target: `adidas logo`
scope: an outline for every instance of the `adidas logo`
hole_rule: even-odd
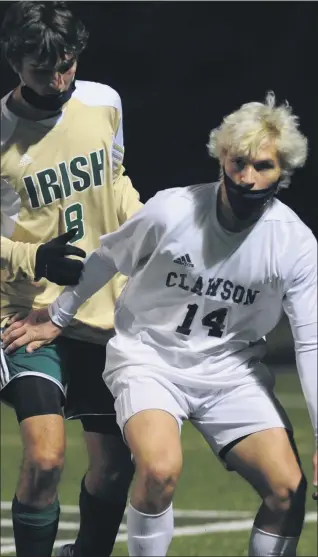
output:
[[[20,166],[26,166],[31,163],[32,163],[32,159],[29,155],[25,153],[20,160],[19,165]]]
[[[174,264],[175,263],[188,267],[194,267],[194,266],[191,261],[189,254],[185,254],[184,256],[179,257],[174,260]]]

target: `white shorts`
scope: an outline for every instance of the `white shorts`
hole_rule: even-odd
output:
[[[208,391],[174,384],[158,373],[149,371],[132,366],[116,370],[112,375],[111,390],[115,398],[115,407],[117,418],[117,422],[123,434],[125,425],[130,418],[139,412],[152,409],[159,409],[170,413],[177,421],[181,430],[182,422],[187,419],[199,430],[213,451],[217,455],[230,444],[243,437],[253,433],[272,428],[281,427],[292,431],[291,425],[285,412],[273,393],[271,385],[263,385],[254,381],[241,385],[213,391],[213,387]]]

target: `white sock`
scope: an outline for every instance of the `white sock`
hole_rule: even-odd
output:
[[[157,515],[149,515],[138,511],[129,504],[127,516],[128,544],[129,557],[162,557],[166,556],[173,535],[174,521],[172,503],[164,512]]]
[[[251,533],[248,556],[251,557],[295,557],[298,543],[300,537],[284,537],[266,532],[259,529],[254,526]]]

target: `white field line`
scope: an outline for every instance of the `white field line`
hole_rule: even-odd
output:
[[[253,519],[244,519],[246,520],[241,520],[213,523],[214,524],[209,523],[196,526],[176,527],[174,530],[174,537],[180,537],[206,534],[211,533],[229,532],[249,530],[253,524]],[[15,551],[14,539],[10,538],[1,538],[1,542],[0,555],[7,555]],[[317,512],[307,512],[305,518],[305,523],[317,522]],[[58,548],[67,543],[73,543],[74,539],[67,539],[63,540],[59,540],[54,544],[54,548]],[[116,542],[127,542],[127,534],[119,534],[117,537]]]

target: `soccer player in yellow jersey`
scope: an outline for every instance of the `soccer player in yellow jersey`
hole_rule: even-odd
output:
[[[14,2],[7,11],[2,28],[2,45],[5,57],[20,78],[20,85],[1,100],[1,327],[15,314],[45,307],[54,300],[61,290],[59,284],[68,284],[75,276],[60,278],[58,270],[66,247],[90,252],[98,247],[100,236],[113,232],[141,207],[139,198],[123,168],[123,138],[121,101],[116,91],[106,85],[75,80],[78,56],[86,46],[88,34],[84,26],[69,10],[63,2],[22,2]],[[130,455],[117,426],[112,397],[102,380],[107,342],[113,335],[114,303],[126,281],[118,273],[115,278],[85,304],[58,342],[42,348],[30,357],[23,348],[9,355],[1,353],[0,398],[14,408],[20,425],[23,455],[19,478],[12,504],[12,515],[17,557],[51,557],[59,519],[57,488],[63,466],[65,441],[63,415],[81,420],[88,452],[89,468],[82,482],[80,497],[80,529],[75,544],[58,549],[58,555],[80,557],[110,556],[125,507],[127,495],[133,472]],[[52,261],[41,257],[41,245],[52,251]],[[59,248],[50,240],[61,236]],[[72,245],[63,245],[68,239]]]

